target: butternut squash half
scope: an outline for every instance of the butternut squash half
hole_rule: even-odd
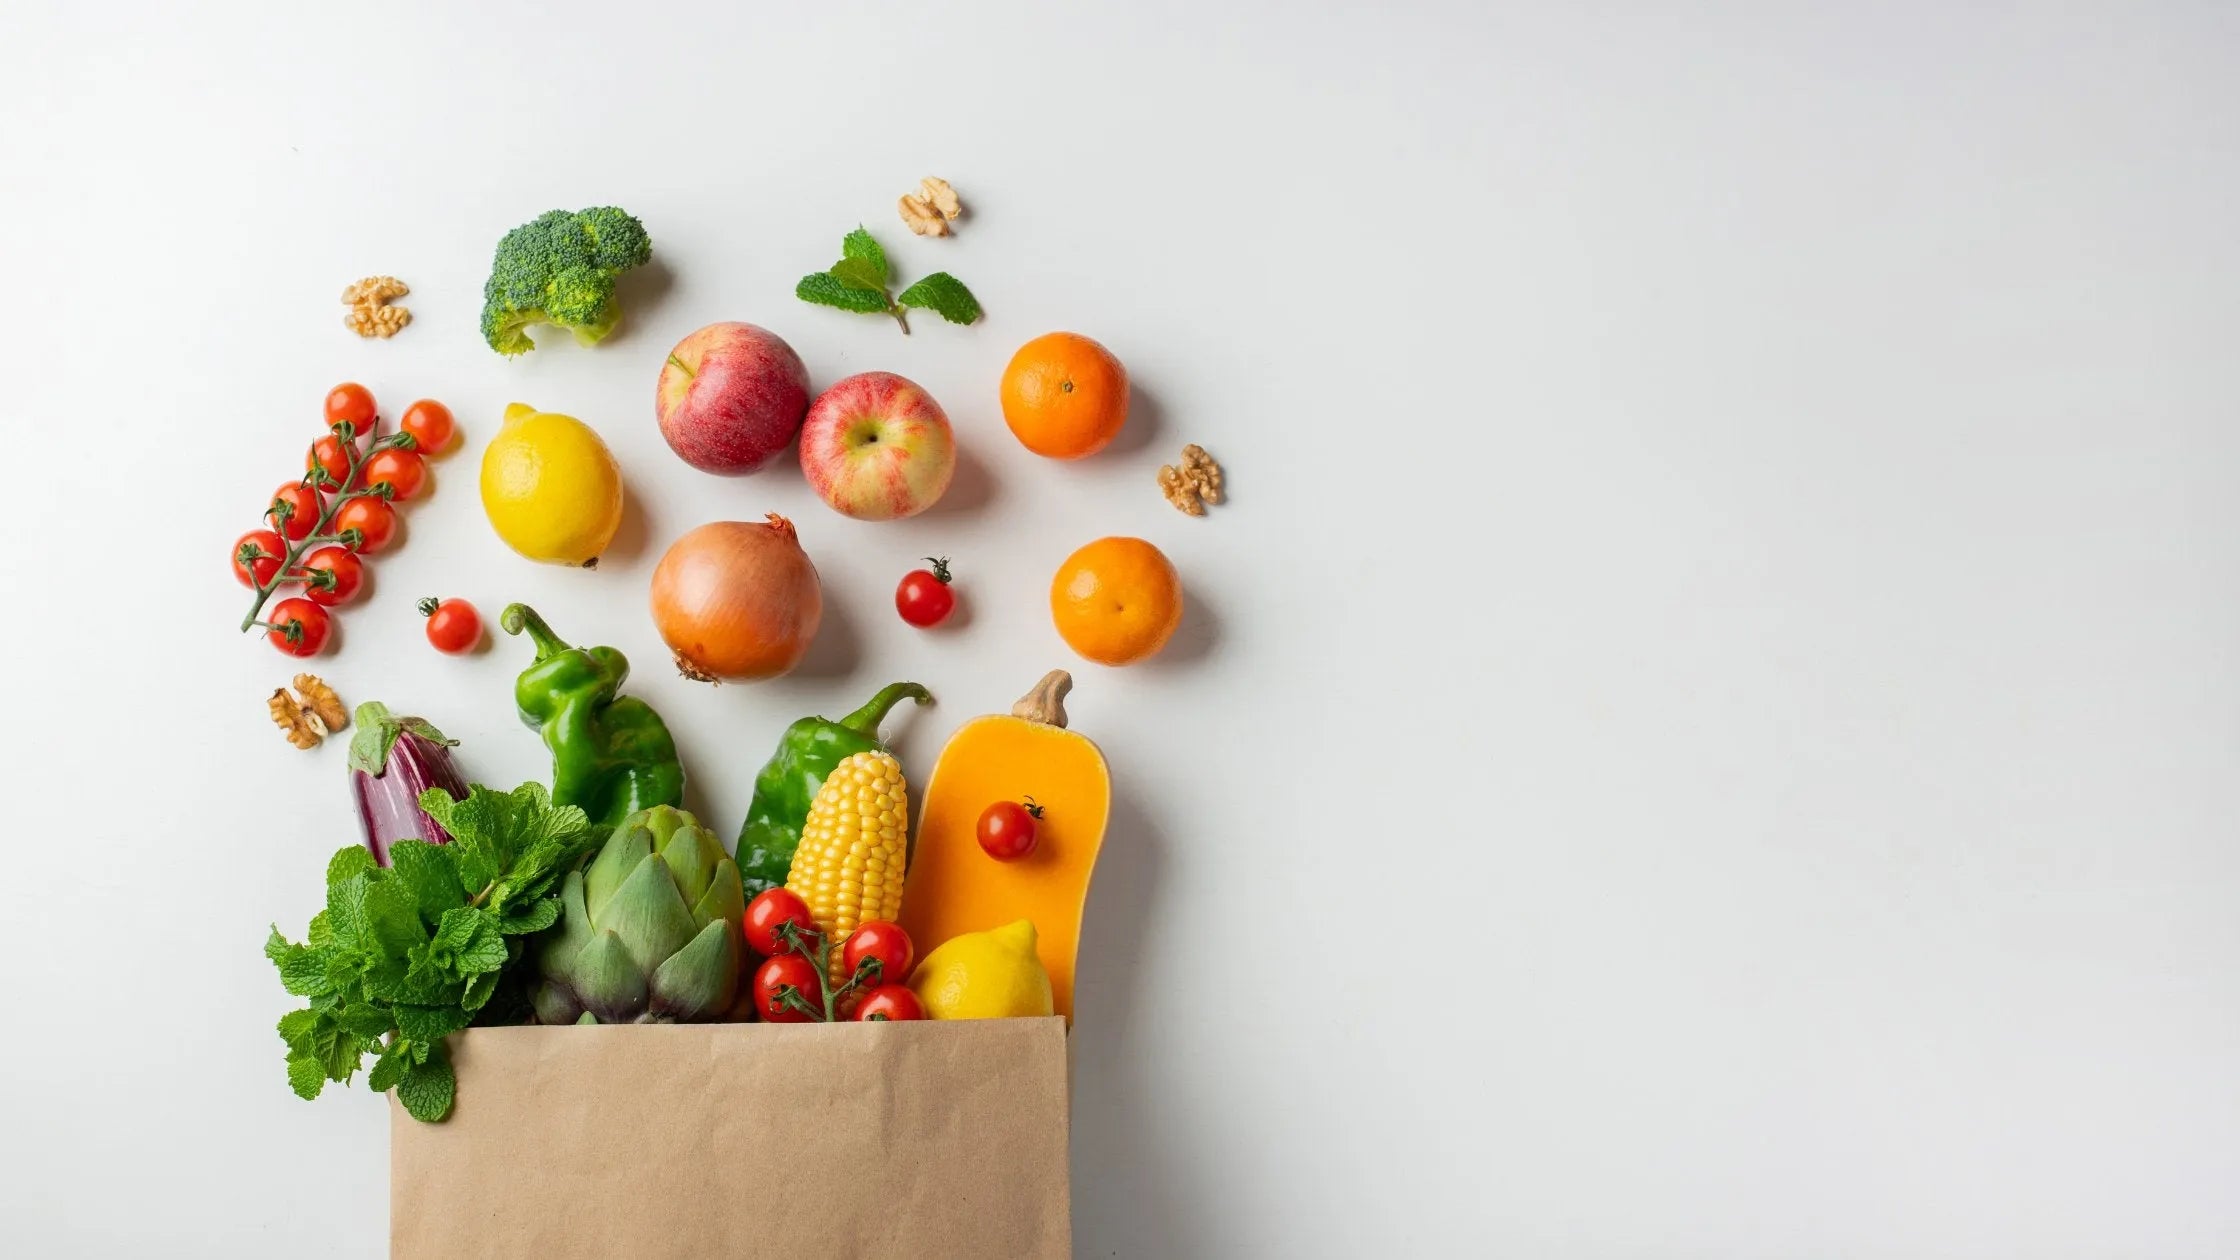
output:
[[[1053,670],[1006,715],[986,715],[969,720],[949,739],[926,784],[901,919],[921,958],[956,935],[1002,927],[1023,918],[1035,924],[1040,959],[1049,975],[1056,1013],[1070,1020],[1079,931],[1087,893],[1108,820],[1111,795],[1106,759],[1093,741],[1067,729],[1063,701],[1072,684],[1069,673]],[[1034,852],[1019,860],[999,861],[985,854],[977,840],[978,819],[991,803],[1030,797],[1042,808]]]

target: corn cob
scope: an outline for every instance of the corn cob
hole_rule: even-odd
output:
[[[784,885],[803,899],[830,949],[828,976],[834,985],[844,981],[841,947],[850,933],[867,920],[895,921],[899,914],[904,886],[908,811],[906,785],[898,760],[882,751],[862,751],[846,758],[830,772],[813,801]]]

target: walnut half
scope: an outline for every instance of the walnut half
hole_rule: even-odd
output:
[[[348,712],[332,688],[317,676],[305,673],[294,676],[295,695],[286,688],[276,688],[268,699],[268,711],[274,724],[281,730],[291,745],[306,750],[316,747],[326,735],[347,725]]]
[[[1164,495],[1176,508],[1190,515],[1204,516],[1206,504],[1219,504],[1223,499],[1223,476],[1221,468],[1202,447],[1194,443],[1184,446],[1180,465],[1161,466],[1158,481]]]
[[[916,192],[905,195],[899,199],[898,208],[901,217],[913,233],[923,236],[944,236],[950,233],[949,223],[961,215],[962,207],[952,186],[938,177],[925,177]]]

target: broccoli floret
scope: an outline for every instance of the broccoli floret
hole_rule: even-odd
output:
[[[535,348],[525,329],[542,322],[570,329],[581,344],[595,345],[612,330],[621,312],[615,298],[615,274],[644,264],[650,257],[650,240],[639,220],[616,207],[596,207],[573,213],[554,210],[508,232],[499,242],[486,286],[481,331],[493,349],[510,356]]]

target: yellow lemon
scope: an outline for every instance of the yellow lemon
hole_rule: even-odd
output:
[[[1022,919],[1002,928],[957,936],[935,948],[921,962],[910,981],[929,1017],[936,1019],[970,1019],[1052,1015],[1054,1008],[1050,979],[1037,954],[1037,937],[1033,922]]]
[[[507,407],[501,429],[485,449],[480,474],[481,499],[487,516],[499,537],[521,555],[537,561],[590,567],[610,543],[620,523],[623,493],[618,464],[596,432],[576,418],[515,403]]]

